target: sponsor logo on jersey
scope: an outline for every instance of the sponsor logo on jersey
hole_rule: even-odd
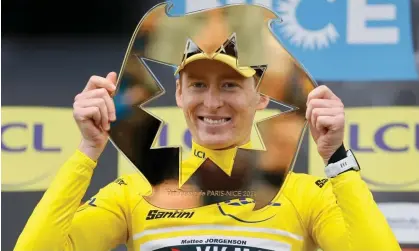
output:
[[[127,183],[123,180],[125,179],[119,178],[118,178],[113,182],[119,185],[127,185]]]
[[[370,108],[346,108],[345,112],[346,116],[346,128],[344,140],[345,147],[352,150],[361,168],[361,175],[372,191],[419,191],[419,170],[418,166],[419,160],[419,110],[415,107],[372,107]],[[310,138],[309,145],[309,173],[318,176],[324,176],[324,164],[317,152],[315,142]]]
[[[419,203],[379,203],[378,205],[381,210],[385,216],[397,239],[399,243],[404,244],[419,244]]]
[[[281,251],[287,251],[291,250],[291,245],[277,240],[273,240],[254,237],[241,237],[223,236],[219,234],[200,236],[189,236],[190,237],[184,236],[158,239],[145,242],[140,246],[141,250],[171,251],[248,251],[266,251],[270,250]]]
[[[208,251],[271,251],[270,249],[266,249],[258,247],[254,247],[246,246],[245,247],[230,245],[199,245],[201,246],[193,245],[185,245],[181,246],[171,247],[166,247],[158,249],[155,250],[158,251]]]
[[[96,203],[95,205],[96,202],[96,198],[92,197],[94,198],[91,198],[88,202],[87,201],[88,205],[95,207],[97,207]]]
[[[328,180],[329,179],[320,179],[315,182],[315,183],[318,187],[322,188],[326,183]]]
[[[390,0],[378,0],[374,1],[360,0],[344,0],[340,1],[332,0],[327,1],[323,0],[250,0],[173,0],[174,5],[170,13],[178,15],[204,9],[219,7],[230,4],[247,3],[262,5],[276,12],[282,21],[274,23],[272,29],[274,33],[284,46],[311,74],[317,80],[329,81],[390,80],[408,80],[417,79],[412,36],[410,1]]]
[[[234,206],[241,206],[251,204],[255,204],[255,200],[251,198],[239,198],[241,199],[229,200],[223,203],[227,204],[225,205]],[[269,204],[269,205],[273,206],[277,206],[276,207],[281,205],[280,203],[271,201]]]
[[[2,191],[41,191],[47,189],[50,183],[63,163],[73,154],[79,143],[81,136],[72,116],[72,110],[68,108],[26,107],[7,107],[2,107],[1,147],[2,153]]]
[[[179,211],[172,211],[154,210],[150,210],[147,215],[146,220],[164,219],[171,218],[183,218],[187,219],[192,218],[195,212]]]
[[[90,198],[89,200],[85,202],[81,202],[81,203],[79,207],[76,212],[79,212],[84,210],[90,207],[97,207],[96,202],[96,198],[94,197]]]
[[[205,159],[206,154],[205,153],[205,152],[195,149],[194,150],[194,156],[198,157],[199,158]]]
[[[244,216],[239,216],[234,212],[236,212],[235,207],[240,206],[246,206],[252,209],[255,205],[255,203],[254,199],[250,198],[243,198],[239,199],[229,200],[227,201],[222,203],[218,203],[217,205],[219,210],[221,214],[227,217],[229,217],[237,221],[244,223],[259,223],[267,221],[274,217],[277,214],[273,213],[272,215],[266,215],[259,217],[256,216],[258,212],[249,211],[249,214],[251,214],[251,219],[249,219],[249,215],[247,215],[246,220]],[[279,207],[281,204],[277,202],[271,201],[267,206]]]

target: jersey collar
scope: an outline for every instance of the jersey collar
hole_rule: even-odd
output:
[[[238,147],[228,149],[224,150],[215,150],[209,149],[196,143],[197,142],[192,141],[192,147],[190,157],[184,160],[180,168],[179,175],[179,188],[188,181],[188,180],[196,171],[203,163],[205,160],[209,159],[217,165],[222,170],[228,175],[230,176],[232,171],[233,166],[236,153],[238,148],[247,149],[251,149],[251,143],[250,141],[247,143]]]

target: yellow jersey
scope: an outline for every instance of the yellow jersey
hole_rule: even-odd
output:
[[[30,217],[15,247],[15,251],[107,251],[123,243],[129,251],[149,250],[186,251],[263,251],[267,250],[284,251],[310,251],[319,249],[335,251],[342,250],[386,250],[390,251],[401,250],[397,241],[385,218],[376,204],[371,193],[358,172],[350,171],[330,179],[326,179],[305,174],[289,173],[284,186],[279,194],[269,207],[253,211],[254,202],[250,199],[238,199],[185,210],[167,210],[155,207],[143,198],[149,191],[150,187],[141,174],[122,176],[102,189],[87,202],[80,206],[81,201],[88,187],[97,163],[90,159],[80,151],[76,151],[64,164]]]

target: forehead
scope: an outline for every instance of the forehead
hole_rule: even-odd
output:
[[[185,66],[185,68],[181,71],[182,75],[188,78],[203,78],[214,77],[225,78],[246,79],[232,68],[226,64],[215,60],[203,59],[192,62]]]

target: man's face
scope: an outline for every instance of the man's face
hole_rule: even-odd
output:
[[[213,60],[199,60],[189,64],[182,70],[180,79],[177,83],[176,97],[177,105],[183,110],[188,127],[195,142],[210,149],[224,149],[244,144],[249,141],[255,113],[258,110],[266,108],[269,99],[258,94],[256,90],[256,83],[254,77],[246,78],[227,65],[221,62]]]

